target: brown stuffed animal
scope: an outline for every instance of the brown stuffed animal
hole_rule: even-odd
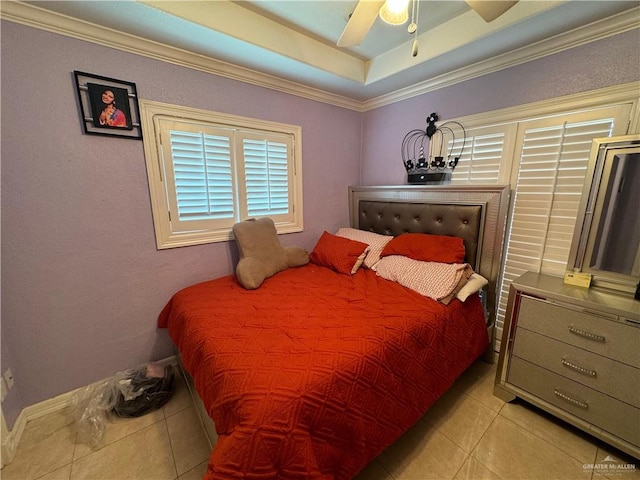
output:
[[[240,259],[236,268],[236,275],[240,284],[247,289],[257,289],[265,279],[289,267],[303,266],[309,262],[308,252],[299,247],[282,247],[278,240],[276,228],[272,219],[266,217],[258,219],[252,219],[237,223],[233,227],[233,231],[239,251]]]

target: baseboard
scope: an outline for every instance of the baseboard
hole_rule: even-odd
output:
[[[11,430],[8,429],[3,416],[2,417],[2,439],[0,453],[0,468],[11,463],[13,461],[18,444],[26,426],[27,420],[26,414],[23,409],[19,414]]]
[[[46,415],[62,410],[71,404],[71,400],[76,393],[84,389],[102,383],[108,379],[105,379],[95,383],[57,396],[27,407],[21,410],[11,430],[7,428],[3,416],[2,419],[2,435],[0,463],[2,467],[11,463],[13,459],[23,433],[28,422]],[[175,355],[153,362],[163,366],[170,365],[177,365],[178,361],[177,357]]]

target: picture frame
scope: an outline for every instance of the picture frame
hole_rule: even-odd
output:
[[[80,110],[81,120],[85,134],[92,135],[103,135],[134,139],[142,139],[142,133],[136,85],[134,83],[79,71],[74,71],[74,75]]]

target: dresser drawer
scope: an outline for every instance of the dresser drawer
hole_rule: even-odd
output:
[[[520,328],[517,332],[513,351],[513,355],[549,370],[632,405],[640,408],[640,369],[627,365],[525,329]]]
[[[595,426],[639,447],[640,445],[640,409],[617,400],[517,357],[512,357],[507,378],[507,382]]]
[[[595,353],[635,367],[640,369],[640,328],[578,310],[522,295],[518,315],[518,329],[524,328]]]

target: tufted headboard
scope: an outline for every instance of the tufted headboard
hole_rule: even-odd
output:
[[[405,232],[438,234],[462,237],[465,245],[466,260],[474,270],[489,280],[487,291],[487,305],[490,315],[490,322],[494,324],[496,317],[497,294],[496,289],[502,258],[503,238],[509,201],[509,186],[468,186],[439,185],[431,186],[404,185],[400,186],[387,186],[349,187],[350,223],[352,227],[394,236]]]
[[[480,257],[476,255],[482,235],[483,215],[482,205],[420,204],[422,203],[383,202],[362,200],[359,204],[358,211],[358,223],[357,228],[383,234],[396,236],[402,233],[423,233],[461,237],[464,242],[466,253],[466,261],[475,268],[480,267],[477,263]]]

